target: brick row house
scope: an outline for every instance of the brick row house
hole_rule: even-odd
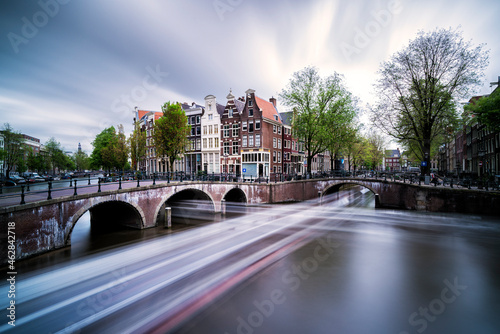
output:
[[[207,95],[203,106],[195,103],[189,104],[181,104],[191,127],[189,138],[189,144],[185,153],[173,166],[173,171],[182,171],[188,174],[203,172],[210,174],[229,173],[239,175],[246,179],[261,177],[268,178],[275,174],[301,174],[305,173],[303,145],[292,136],[292,112],[279,113],[276,106],[276,99],[272,97],[268,100],[263,99],[256,95],[254,89],[248,89],[242,97],[236,98],[230,90],[225,106],[219,103],[214,95]],[[146,156],[139,163],[139,170],[147,174],[167,172],[166,160],[157,157],[152,137],[154,122],[162,116],[162,112],[136,109],[136,118],[140,123],[140,128],[146,132]],[[318,163],[314,165],[313,172],[326,170],[326,161],[323,155],[318,155],[317,159]]]

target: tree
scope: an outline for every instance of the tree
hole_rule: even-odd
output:
[[[118,134],[113,126],[104,130],[99,134],[96,137],[92,144],[94,148],[90,158],[91,162],[91,166],[97,169],[103,168],[109,171],[112,169],[122,170],[126,165],[128,157],[128,148],[122,126],[120,124]]]
[[[464,109],[467,115],[474,116],[469,118],[472,122],[476,121],[489,127],[493,131],[500,131],[500,89],[496,88],[489,96],[484,96],[473,102],[465,106]]]
[[[51,137],[45,144],[46,156],[51,169],[54,175],[57,168],[59,171],[64,170],[68,167],[69,162],[69,158],[65,155],[60,143],[56,141],[55,137]]]
[[[488,63],[488,52],[483,50],[483,45],[473,47],[471,42],[464,41],[460,31],[449,29],[441,29],[428,33],[420,32],[415,39],[411,41],[407,47],[393,55],[390,60],[383,63],[379,71],[379,77],[376,87],[379,99],[376,105],[371,108],[372,115],[371,120],[379,128],[409,149],[421,160],[428,162],[422,172],[428,173],[432,147],[442,143],[438,142],[445,137],[451,128],[455,128],[458,117],[456,105],[459,98],[466,96],[472,88],[481,83],[482,72]]]
[[[3,149],[0,149],[0,160],[4,160],[5,171],[7,179],[10,175],[10,172],[17,166],[22,168],[17,168],[21,173],[25,169],[24,164],[23,158],[25,146],[23,136],[19,132],[15,132],[9,123],[5,123],[2,131],[0,131],[1,136],[3,136],[4,145]]]
[[[146,132],[139,128],[139,121],[134,122],[134,131],[130,136],[128,140],[130,148],[131,154],[132,165],[135,170],[139,171],[139,162],[141,158],[145,156],[146,152]]]
[[[187,117],[184,111],[179,103],[171,103],[168,101],[162,106],[163,116],[158,119],[154,124],[153,135],[154,145],[156,149],[157,156],[163,159],[168,158],[168,171],[172,171],[175,160],[180,158],[189,143],[188,136],[190,132],[190,128]]]
[[[72,160],[74,161],[75,167],[76,170],[81,171],[86,170],[90,168],[90,159],[86,153],[80,150],[73,155]]]
[[[298,139],[304,143],[304,147],[307,155],[307,172],[311,174],[311,163],[314,156],[325,151],[332,142],[332,130],[341,129],[350,123],[355,113],[354,103],[350,93],[345,88],[342,81],[342,76],[336,73],[325,78],[321,78],[316,68],[312,67],[306,67],[301,71],[294,73],[287,87],[280,92],[280,96],[286,106],[293,108],[294,112],[292,123],[292,128]]]
[[[384,148],[386,145],[386,141],[382,134],[378,133],[372,130],[367,134],[367,139],[369,146],[371,160],[369,163],[371,169],[375,169],[382,164],[384,156]]]

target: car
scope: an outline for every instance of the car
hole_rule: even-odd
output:
[[[34,183],[45,182],[45,179],[42,177],[38,175],[34,175],[28,178],[28,183]]]
[[[10,177],[10,181],[11,180],[17,184],[22,184],[26,183],[26,180],[23,178],[17,175],[13,175]]]

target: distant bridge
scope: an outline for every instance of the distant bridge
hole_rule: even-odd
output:
[[[71,232],[79,218],[86,212],[90,211],[92,227],[103,227],[111,221],[119,221],[121,225],[141,229],[154,227],[163,224],[166,206],[173,206],[181,200],[203,200],[205,209],[214,213],[220,212],[223,202],[237,202],[247,204],[266,204],[308,200],[318,198],[337,191],[346,184],[356,184],[367,188],[376,194],[376,207],[439,212],[476,213],[498,215],[500,204],[500,193],[465,189],[451,189],[374,179],[346,178],[335,178],[331,179],[314,179],[273,183],[241,182],[237,183],[223,182],[181,182],[165,183],[77,195],[0,208],[0,223],[3,233],[1,237],[2,243],[0,254],[5,264],[7,257],[7,229],[9,222],[15,223],[16,251],[16,260],[71,245]]]

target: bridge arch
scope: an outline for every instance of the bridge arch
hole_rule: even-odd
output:
[[[198,206],[201,212],[206,212],[215,213],[215,202],[211,194],[199,189],[191,187],[188,187],[169,195],[164,197],[157,206],[155,210],[155,226],[159,226],[160,222],[164,220],[165,211],[165,207],[167,206],[172,208],[172,215],[179,214],[178,209],[176,212],[176,209],[182,201],[188,202],[192,203],[185,203],[189,205],[195,210],[198,209],[194,206]]]
[[[248,198],[246,194],[241,188],[236,187],[226,191],[222,197],[226,202],[248,203]]]
[[[372,188],[369,184],[365,184],[364,182],[357,182],[353,180],[352,180],[345,182],[341,182],[329,185],[330,186],[325,187],[321,194],[322,197],[326,195],[332,194],[338,192],[342,187],[350,185],[354,185],[361,186],[369,190],[374,194],[377,194],[377,191]]]
[[[99,199],[89,202],[81,208],[72,216],[70,221],[71,227],[65,237],[64,243],[68,246],[71,245],[71,236],[78,221],[88,210],[91,215],[91,226],[98,229],[109,228],[113,226],[124,226],[139,229],[144,229],[146,220],[144,212],[139,206],[132,202],[128,202],[115,199]],[[115,220],[123,223],[106,225],[106,220]]]

